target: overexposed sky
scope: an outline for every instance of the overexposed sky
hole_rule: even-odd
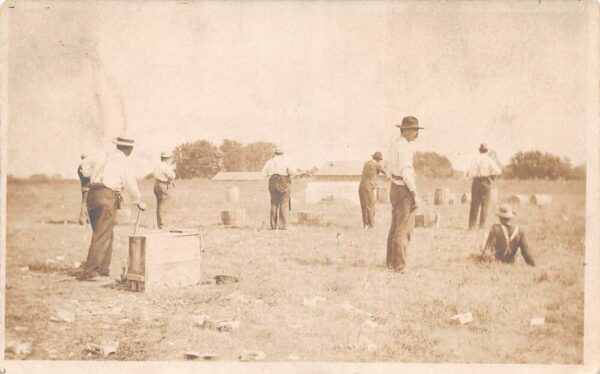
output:
[[[140,176],[149,173],[160,152],[187,141],[206,139],[218,146],[224,137],[245,142],[271,141],[283,146],[292,160],[302,167],[320,166],[326,160],[367,160],[374,151],[382,150],[397,131],[394,126],[405,115],[415,115],[425,128],[418,141],[418,149],[446,155],[457,169],[464,169],[480,142],[488,142],[504,162],[518,150],[538,149],[569,157],[575,163],[585,162],[587,42],[586,2],[444,2],[183,2],[17,2],[9,14],[9,82],[8,173],[23,177],[36,172],[74,177],[80,153],[98,150],[126,127],[141,145],[132,155]]]

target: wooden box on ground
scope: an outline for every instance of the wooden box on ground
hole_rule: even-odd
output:
[[[226,210],[221,210],[221,220],[223,225],[228,226],[239,226],[244,225],[246,213],[245,209],[230,209]]]
[[[311,225],[316,225],[320,223],[322,218],[322,213],[320,212],[306,211],[301,211],[299,212],[298,213],[298,223],[300,224]]]
[[[157,232],[129,237],[129,261],[127,279],[132,290],[150,292],[160,289],[167,289],[199,284],[201,280],[201,244],[200,235],[197,230],[183,230],[177,231],[173,230],[169,232]]]
[[[430,209],[425,209],[423,210],[418,210],[415,214],[415,228],[439,227],[440,221],[440,214]]]

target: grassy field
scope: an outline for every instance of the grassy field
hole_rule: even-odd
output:
[[[129,292],[118,285],[76,281],[66,275],[62,264],[85,261],[92,228],[68,223],[77,219],[80,195],[77,182],[54,182],[50,184],[12,183],[8,185],[6,340],[33,341],[33,353],[25,358],[71,360],[104,359],[85,352],[85,344],[107,340],[120,341],[119,351],[105,359],[130,360],[183,360],[183,351],[215,352],[221,361],[236,360],[243,349],[263,350],[267,361],[366,361],[500,363],[582,363],[583,342],[585,187],[584,182],[496,182],[501,198],[514,193],[550,193],[554,198],[552,205],[543,208],[526,205],[518,208],[518,225],[526,231],[538,266],[530,269],[519,256],[515,264],[477,263],[471,256],[479,250],[487,231],[466,231],[468,205],[440,207],[441,228],[416,229],[410,246],[408,272],[400,275],[385,271],[385,246],[390,214],[389,204],[378,204],[375,230],[361,230],[360,207],[341,201],[304,204],[304,183],[293,184],[292,228],[288,232],[267,230],[269,205],[266,183],[250,182],[239,184],[241,191],[240,207],[247,209],[248,226],[228,229],[220,225],[220,210],[226,206],[226,192],[233,182],[179,181],[174,193],[170,218],[175,226],[198,228],[203,235],[203,285],[149,294]],[[122,224],[116,228],[111,274],[116,278],[126,261],[128,237],[133,229],[134,209],[121,211]],[[241,321],[240,328],[226,333],[194,326],[194,317],[203,313],[214,319],[236,318]],[[420,180],[420,190],[423,194],[443,185],[458,193],[469,191],[468,180]],[[141,218],[141,230],[154,230],[154,198],[149,181],[140,186],[150,209]],[[295,226],[297,210],[323,211],[325,222],[319,226]],[[70,323],[49,321],[57,308],[74,312],[75,320]],[[239,277],[239,284],[216,285],[211,279],[220,273]],[[451,315],[471,311],[474,320],[466,325],[452,324]],[[324,298],[313,307],[303,305],[303,299],[318,296]],[[544,326],[529,325],[532,317],[546,317]],[[64,256],[64,261],[48,265],[46,260]],[[7,352],[6,359],[23,358]],[[65,224],[46,223],[68,220]]]

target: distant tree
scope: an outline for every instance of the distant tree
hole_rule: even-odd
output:
[[[234,140],[224,139],[219,149],[222,155],[223,163],[223,169],[230,172],[235,171],[246,171],[245,158],[245,147],[240,143]]]
[[[571,179],[584,180],[586,179],[586,164],[584,163],[575,167],[571,169],[570,177]]]
[[[199,177],[209,178],[213,176],[222,169],[222,161],[221,154],[218,148],[211,143],[205,140],[200,140],[195,142],[182,144],[176,147],[173,154],[176,165],[176,173],[179,178],[188,179],[188,178]]]
[[[35,182],[47,182],[51,180],[51,179],[48,175],[41,173],[39,174],[32,174],[32,175],[28,177],[28,181]]]
[[[567,179],[571,177],[572,169],[569,158],[564,158],[545,152],[537,151],[520,152],[516,153],[511,159],[509,163],[506,167],[503,173],[506,178],[523,179],[549,179],[547,180]]]
[[[443,178],[453,177],[454,173],[451,163],[447,157],[438,154],[434,152],[416,152],[414,158],[414,165],[416,173],[420,176],[428,177]]]
[[[257,142],[255,143],[251,143],[245,146],[245,165],[247,171],[261,171],[267,161],[274,156],[274,151],[276,147],[273,143],[267,142]]]

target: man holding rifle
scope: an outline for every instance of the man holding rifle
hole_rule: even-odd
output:
[[[287,230],[287,212],[291,207],[291,202],[290,198],[291,192],[291,168],[287,160],[283,155],[283,151],[279,146],[274,149],[275,156],[266,163],[262,172],[264,176],[269,178],[269,190],[271,197],[270,226],[272,230],[278,229]]]
[[[415,211],[421,204],[417,193],[413,163],[414,152],[413,143],[418,136],[419,124],[417,118],[409,116],[403,119],[401,124],[395,126],[400,128],[400,136],[391,144],[385,164],[386,174],[391,177],[390,198],[392,209],[392,220],[388,237],[386,263],[389,270],[402,273],[406,265],[407,255],[406,254],[415,220]]]
[[[111,152],[102,152],[84,159],[81,164],[81,171],[84,176],[89,177],[91,181],[87,199],[87,206],[93,233],[83,274],[80,280],[92,280],[98,276],[109,276],[109,270],[112,254],[113,232],[116,221],[116,210],[120,208],[122,200],[122,191],[126,190],[132,199],[132,203],[142,211],[146,209],[146,204],[141,201],[141,196],[135,176],[128,163],[127,159],[132,152],[135,143],[133,137],[121,136],[112,140],[117,149]]]

